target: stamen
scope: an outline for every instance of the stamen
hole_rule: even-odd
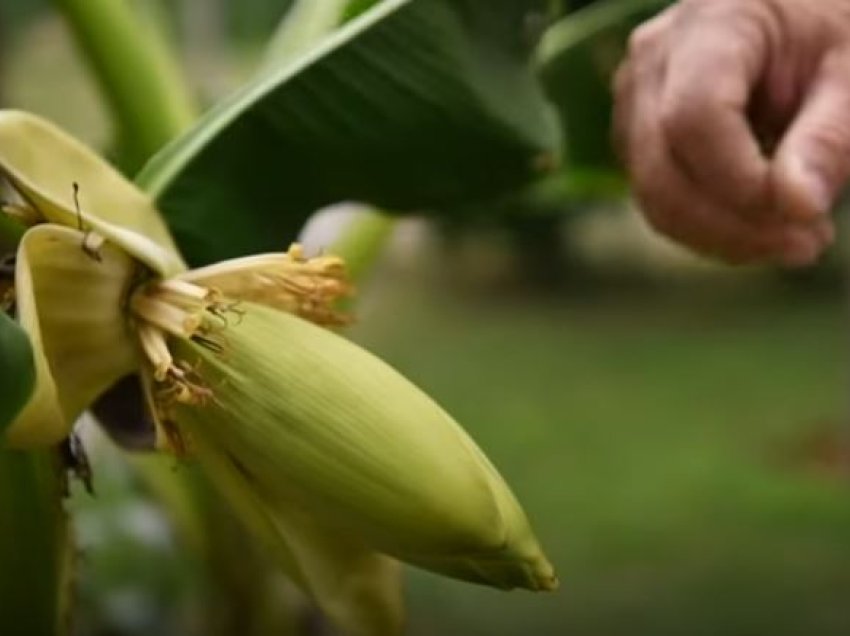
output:
[[[353,294],[353,286],[347,281],[344,261],[339,257],[327,255],[306,259],[302,247],[294,243],[286,253],[267,254],[235,259],[183,274],[180,280],[197,282],[207,286],[215,286],[223,291],[224,295],[264,304],[295,314],[320,325],[331,326],[347,324],[350,320],[333,307],[334,301]]]
[[[240,309],[240,301],[231,301],[229,302],[217,302],[210,305],[207,309],[208,314],[214,317],[220,321],[220,327],[224,328],[230,324],[229,319],[231,315],[236,316],[236,324],[240,324],[245,314],[245,310]],[[209,331],[213,330],[206,320],[204,325],[207,326]]]
[[[296,242],[290,243],[290,245],[286,253],[292,260],[297,261],[301,261],[305,260],[303,246]]]
[[[168,349],[164,335],[160,330],[142,322],[137,329],[141,346],[145,355],[154,367],[154,379],[158,382],[163,382],[167,377],[169,370],[173,367],[174,363],[173,359]]]
[[[163,434],[168,448],[173,452],[176,457],[181,458],[189,454],[190,442],[184,435],[174,422],[166,419],[161,421],[160,427]]]
[[[166,292],[176,297],[183,297],[201,302],[210,302],[215,295],[214,291],[189,282],[177,279],[170,279],[158,283],[151,291],[155,293],[162,291]]]
[[[142,292],[134,295],[130,303],[131,308],[138,317],[173,335],[184,338],[188,338],[194,335],[202,324],[202,318],[200,312],[190,312]]]
[[[173,366],[169,370],[165,380],[156,391],[156,397],[158,404],[166,411],[172,404],[177,403],[193,406],[205,406],[214,398],[213,391],[201,383],[194,371],[188,372],[184,369]]]

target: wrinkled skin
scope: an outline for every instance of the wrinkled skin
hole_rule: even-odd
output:
[[[812,263],[835,238],[830,211],[850,175],[850,0],[682,0],[632,32],[627,55],[615,77],[615,141],[632,180],[633,189],[649,223],[659,231],[705,255],[732,263],[777,262],[792,266]]]

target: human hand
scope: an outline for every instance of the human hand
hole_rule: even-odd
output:
[[[629,41],[629,51],[615,78],[615,137],[645,215],[654,228],[700,252],[730,262],[776,261],[789,265],[811,264],[835,238],[829,211],[850,176],[850,0],[682,0],[635,30]]]

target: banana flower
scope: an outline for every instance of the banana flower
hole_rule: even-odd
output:
[[[284,568],[346,633],[383,636],[398,633],[403,621],[396,558],[455,578],[504,588],[555,589],[557,581],[516,499],[482,451],[448,414],[389,365],[327,328],[344,322],[333,303],[351,291],[341,259],[327,255],[307,260],[297,245],[285,252],[239,258],[189,271],[151,200],[84,146],[49,123],[26,113],[0,110],[0,169],[21,200],[4,211],[30,224],[17,250],[15,289],[17,317],[33,344],[37,378],[34,394],[4,436],[8,446],[30,447],[55,443],[67,436],[76,417],[123,375],[139,374],[162,450],[199,463],[236,512],[268,546]]]

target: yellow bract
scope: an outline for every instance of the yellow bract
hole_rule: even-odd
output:
[[[52,225],[43,225],[30,229],[25,235],[17,252],[16,291],[18,318],[32,343],[36,368],[35,393],[6,433],[6,441],[12,446],[25,447],[59,442],[68,435],[75,420],[97,397],[121,376],[137,368],[136,347],[127,322],[124,304],[138,266],[125,252],[108,243],[101,246],[96,258],[82,249],[83,234],[71,229]]]
[[[49,122],[25,112],[6,110],[0,112],[0,172],[7,177],[17,192],[34,211],[48,222],[76,228],[81,218],[84,230],[93,230],[115,243],[161,276],[171,276],[184,270],[185,266],[165,224],[149,198],[90,149]],[[78,216],[74,200],[74,184],[78,185],[80,212]]]

